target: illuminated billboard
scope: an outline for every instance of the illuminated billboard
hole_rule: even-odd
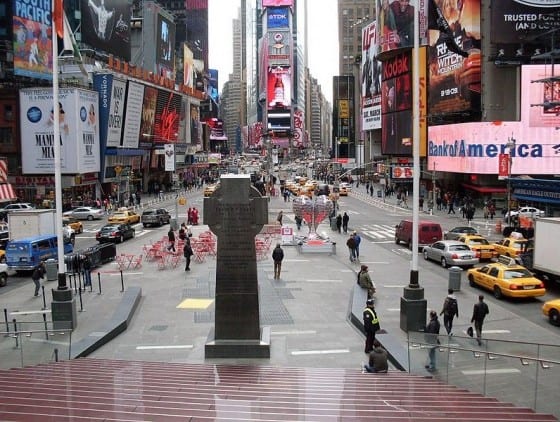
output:
[[[454,38],[459,48],[469,53],[467,58],[449,50],[440,35],[439,31],[429,30],[429,74],[428,81],[429,85],[428,108],[431,114],[439,115],[473,110],[478,111],[481,107],[481,75],[480,0],[464,0],[461,9],[457,7],[441,7],[441,1],[436,1],[454,32]]]
[[[181,112],[181,96],[178,94],[173,92],[162,90],[158,90],[155,111],[155,118],[153,130],[153,139],[154,143],[176,143],[179,135],[179,127]]]
[[[281,8],[274,7],[276,8],[269,8],[266,10],[267,14],[267,29],[277,29],[282,28],[289,29],[289,9],[285,7]]]
[[[165,17],[160,13],[157,14],[157,28],[156,51],[156,61],[158,65],[172,72],[174,71],[175,49],[174,50],[175,42],[175,36],[176,28],[175,23]]]
[[[24,0],[13,0],[13,19],[12,23],[13,37],[13,48],[14,54],[13,58],[14,72],[17,75],[30,77],[40,79],[52,80],[52,42],[51,1],[43,2],[31,2]]]
[[[361,87],[362,115],[362,130],[368,130],[377,129],[381,128],[381,62],[377,60],[378,48],[376,34],[376,21],[366,26],[362,29],[362,50],[361,75],[360,85]]]
[[[268,67],[267,82],[267,107],[269,111],[274,111],[291,110],[291,76],[289,67],[273,66]]]
[[[559,121],[558,116],[560,113],[560,81],[557,76],[553,77],[554,73],[554,69],[553,65],[524,65],[522,69],[521,90],[522,120],[528,123],[529,127],[559,127]]]
[[[268,61],[271,66],[289,66],[292,61],[290,44],[291,40],[291,35],[289,31],[282,31],[277,30],[268,32]]]
[[[81,33],[82,41],[88,44],[97,50],[101,50],[110,53],[129,62],[131,57],[130,34],[131,6],[127,0],[80,0],[81,12]]]
[[[293,6],[293,0],[262,0],[262,7],[266,7],[285,6]]]

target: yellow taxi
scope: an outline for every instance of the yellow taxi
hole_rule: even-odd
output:
[[[510,257],[515,257],[520,255],[527,247],[527,239],[516,237],[510,237],[502,239],[501,241],[495,243],[494,245],[497,255],[504,255]]]
[[[108,218],[108,223],[113,224],[113,223],[120,224],[134,224],[140,222],[141,216],[133,211],[126,209],[121,208]]]
[[[477,257],[481,260],[489,260],[496,257],[497,255],[495,246],[482,236],[478,235],[462,235],[458,237],[458,241],[462,242],[466,244],[476,253]]]
[[[544,283],[540,280],[534,277],[532,273],[524,267],[516,263],[514,258],[503,256],[499,256],[497,262],[488,264],[482,267],[467,270],[467,277],[471,287],[479,286],[492,291],[495,298],[500,299],[504,296],[515,298],[534,297],[539,297],[546,294]]]
[[[209,197],[215,192],[218,187],[218,185],[216,184],[212,184],[210,185],[206,185],[203,193],[204,197]]]
[[[62,218],[63,226],[68,226],[72,229],[73,229],[76,234],[80,234],[83,233],[83,226],[82,222],[74,218],[70,217],[64,217]]]
[[[542,309],[543,314],[548,317],[551,324],[558,326],[560,325],[560,299],[555,299],[546,302],[543,304]]]

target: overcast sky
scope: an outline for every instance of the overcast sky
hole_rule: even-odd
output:
[[[308,0],[309,17],[308,22],[310,27],[308,32],[310,48],[308,52],[310,74],[317,79],[327,100],[332,104],[332,77],[338,73],[338,63],[337,0]],[[219,89],[221,93],[223,85],[232,71],[232,20],[237,18],[241,0],[209,0],[209,68],[219,69]]]

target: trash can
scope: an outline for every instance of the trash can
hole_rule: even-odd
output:
[[[46,260],[45,264],[46,274],[47,281],[56,281],[58,278],[58,264],[57,260],[51,258],[51,259]]]
[[[170,228],[175,231],[178,230],[178,225],[177,218],[171,218],[170,221]]]
[[[449,268],[449,274],[448,289],[452,289],[454,291],[460,291],[461,289],[461,283],[462,271],[461,267],[453,266]]]

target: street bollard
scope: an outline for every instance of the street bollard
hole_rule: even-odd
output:
[[[5,337],[7,337],[9,334],[10,328],[9,330],[8,313],[7,308],[4,308],[4,314],[6,329],[6,333]]]
[[[124,292],[124,281],[123,272],[121,269],[120,273],[121,281],[121,292]]]
[[[98,279],[99,293],[97,294],[101,295],[101,275],[98,271]]]
[[[17,323],[15,318],[13,319],[14,335],[15,341],[16,343],[15,348],[17,349],[19,346],[19,336],[17,334]]]
[[[78,292],[80,305],[80,309],[79,312],[83,312],[83,308],[82,293],[82,289],[80,285]]]
[[[41,286],[42,292],[43,306],[42,310],[43,310],[47,309],[46,304],[45,285],[44,287],[44,285]]]
[[[48,327],[47,322],[47,318],[45,313],[43,313],[42,316],[43,316],[43,320],[45,329],[45,332],[46,340],[49,340]]]

